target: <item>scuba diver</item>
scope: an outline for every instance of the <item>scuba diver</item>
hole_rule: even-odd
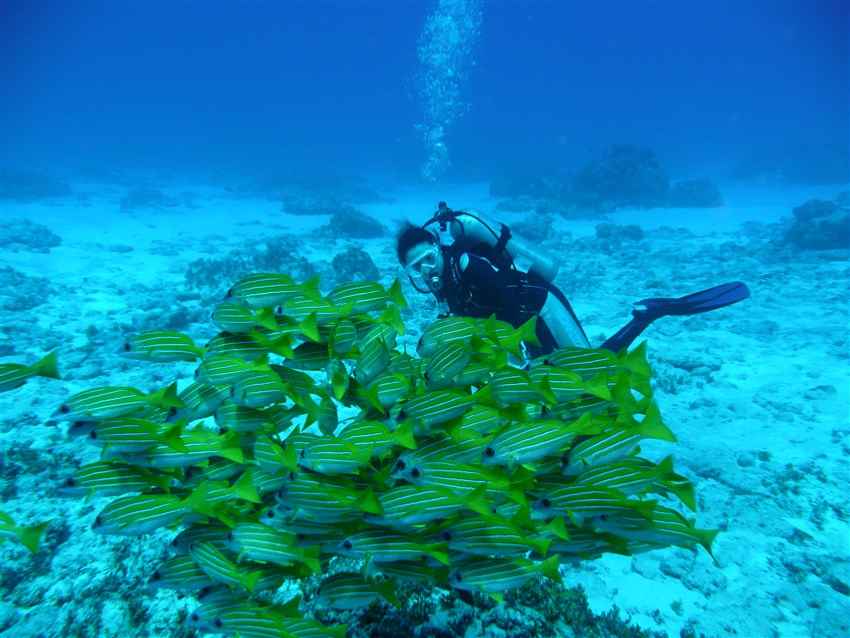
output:
[[[492,315],[517,327],[537,315],[536,333],[541,346],[528,346],[528,356],[533,357],[547,354],[556,349],[569,346],[583,348],[592,347],[566,296],[553,282],[559,265],[550,257],[513,235],[506,225],[498,223],[498,229],[476,212],[451,209],[441,201],[436,212],[422,227],[407,223],[398,235],[396,246],[397,256],[415,290],[433,294],[453,315],[486,318]],[[617,353],[626,348],[655,320],[665,316],[698,314],[733,304],[750,296],[747,286],[740,282],[731,282],[678,298],[648,298],[634,304],[631,320],[599,346]],[[441,235],[448,229],[453,241],[447,245],[442,244]]]

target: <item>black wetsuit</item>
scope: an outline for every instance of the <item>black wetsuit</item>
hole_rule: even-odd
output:
[[[468,246],[461,242],[456,242],[448,247],[443,247],[445,267],[442,295],[453,315],[486,318],[493,315],[498,319],[518,327],[532,317],[538,316],[550,293],[560,302],[580,327],[579,322],[569,302],[561,290],[551,283],[532,273],[527,273],[517,270],[508,258],[494,253],[492,248],[483,244]],[[529,353],[532,357],[547,354],[559,347],[553,335],[543,318],[538,318],[536,330],[541,347],[529,347]]]

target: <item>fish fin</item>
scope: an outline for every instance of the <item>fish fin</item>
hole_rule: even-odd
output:
[[[269,330],[276,330],[279,326],[272,308],[262,308],[255,312],[254,316],[255,324]]]
[[[660,411],[656,403],[653,400],[648,407],[644,418],[640,423],[640,434],[645,437],[662,440],[670,442],[676,442],[677,440],[675,436],[663,422],[661,418]]]
[[[243,585],[249,592],[253,592],[254,588],[255,588],[258,581],[262,575],[262,572],[258,570],[247,574],[243,574],[240,581]]]
[[[358,503],[358,507],[364,512],[376,515],[381,515],[383,512],[381,505],[371,488],[367,488],[363,496]]]
[[[175,382],[149,395],[148,396],[148,401],[155,406],[163,408],[181,408],[186,407],[182,400],[179,399],[177,392],[177,383]]]
[[[646,352],[647,348],[647,342],[643,341],[634,349],[625,353],[622,357],[621,365],[626,369],[641,377],[651,377],[651,370],[647,358]]]
[[[320,336],[318,326],[316,313],[311,313],[301,322],[298,325],[299,330],[310,340],[316,342],[320,342]]]
[[[177,422],[170,428],[163,433],[160,438],[168,447],[178,452],[185,453],[189,451],[187,447],[181,438],[182,428],[185,423],[183,420]]]
[[[378,389],[377,385],[373,384],[363,390],[363,394],[371,406],[376,410],[382,414],[387,413],[384,407],[380,402],[378,394]]]
[[[391,327],[400,335],[405,335],[405,327],[399,310],[399,306],[395,305],[390,305],[380,316],[380,320]]]
[[[546,577],[556,582],[561,582],[559,555],[556,554],[544,560],[540,565],[541,573]]]
[[[37,525],[18,528],[16,533],[20,542],[33,554],[37,552],[39,544],[45,530],[48,526],[47,522]]]
[[[56,352],[52,351],[40,360],[34,364],[31,368],[35,375],[48,378],[59,379],[61,378],[58,371],[57,358]]]
[[[539,338],[536,333],[537,319],[537,315],[533,315],[518,328],[521,340],[526,343],[536,346],[540,346]]]
[[[695,529],[700,545],[704,547],[715,563],[717,562],[712,550],[712,545],[714,540],[719,532],[719,530],[715,529],[703,530]]]
[[[591,395],[602,399],[610,401],[612,398],[611,392],[608,386],[608,376],[604,373],[599,373],[590,379],[584,382],[583,387],[586,392]]]
[[[320,278],[318,275],[314,275],[301,284],[302,293],[311,300],[318,302],[323,300],[320,290]]]
[[[544,557],[547,555],[549,547],[551,543],[551,539],[540,537],[530,538],[532,537],[526,539],[526,541],[539,556]]]
[[[403,308],[407,307],[407,302],[403,294],[401,284],[399,279],[395,279],[388,291],[388,295],[391,301],[396,304],[399,308]]]
[[[417,445],[414,437],[412,424],[408,422],[404,422],[393,432],[393,436],[396,443],[401,446],[408,449],[416,449]]]
[[[548,532],[552,533],[556,537],[562,540],[569,540],[569,535],[563,517],[554,517],[543,529]]]
[[[463,498],[465,506],[476,513],[486,516],[491,514],[492,510],[490,505],[486,497],[486,484],[482,483]]]
[[[426,554],[439,562],[444,565],[449,565],[450,563],[448,552],[442,549],[429,549]]]
[[[247,469],[233,485],[233,490],[236,495],[243,500],[253,503],[262,503],[255,486],[253,482],[253,473]]]
[[[377,592],[387,603],[395,607],[400,607],[400,603],[397,596],[394,584],[390,580],[373,584]]]

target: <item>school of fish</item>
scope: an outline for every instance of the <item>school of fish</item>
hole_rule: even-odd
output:
[[[129,387],[94,387],[67,398],[53,416],[77,436],[101,448],[101,460],[81,467],[60,488],[66,495],[115,497],[94,519],[94,530],[104,534],[134,536],[165,528],[175,531],[171,557],[152,571],[149,586],[194,595],[200,603],[187,620],[195,630],[249,638],[309,638],[345,635],[345,626],[326,626],[299,613],[299,600],[275,606],[268,599],[283,583],[323,574],[317,602],[333,609],[358,609],[377,601],[399,605],[394,585],[402,580],[496,597],[538,576],[559,580],[560,566],[610,552],[632,554],[671,545],[710,549],[716,531],[700,529],[676,507],[696,510],[693,485],[674,470],[671,456],[655,463],[638,455],[643,439],[675,441],[652,398],[651,373],[643,346],[625,353],[569,348],[529,361],[523,345],[536,342],[534,319],[517,329],[499,320],[450,317],[432,322],[422,333],[415,355],[399,349],[404,301],[398,281],[388,288],[373,282],[345,283],[322,295],[317,278],[298,283],[287,275],[259,273],[237,281],[211,316],[219,333],[202,346],[177,331],[152,331],[129,337],[120,350],[125,357],[155,363],[196,362],[195,379],[148,392]],[[58,377],[54,355],[34,365],[0,365],[0,391],[19,387],[31,376]],[[0,515],[0,538],[17,538],[34,551],[44,527],[21,528]],[[338,570],[339,557],[360,559],[361,570]]]

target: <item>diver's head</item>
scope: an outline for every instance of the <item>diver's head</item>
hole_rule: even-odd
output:
[[[413,286],[420,292],[426,293],[430,292],[440,297],[443,286],[444,260],[441,246],[437,237],[424,228],[408,224],[402,228],[397,238],[396,246],[397,254],[400,263],[404,268]]]

